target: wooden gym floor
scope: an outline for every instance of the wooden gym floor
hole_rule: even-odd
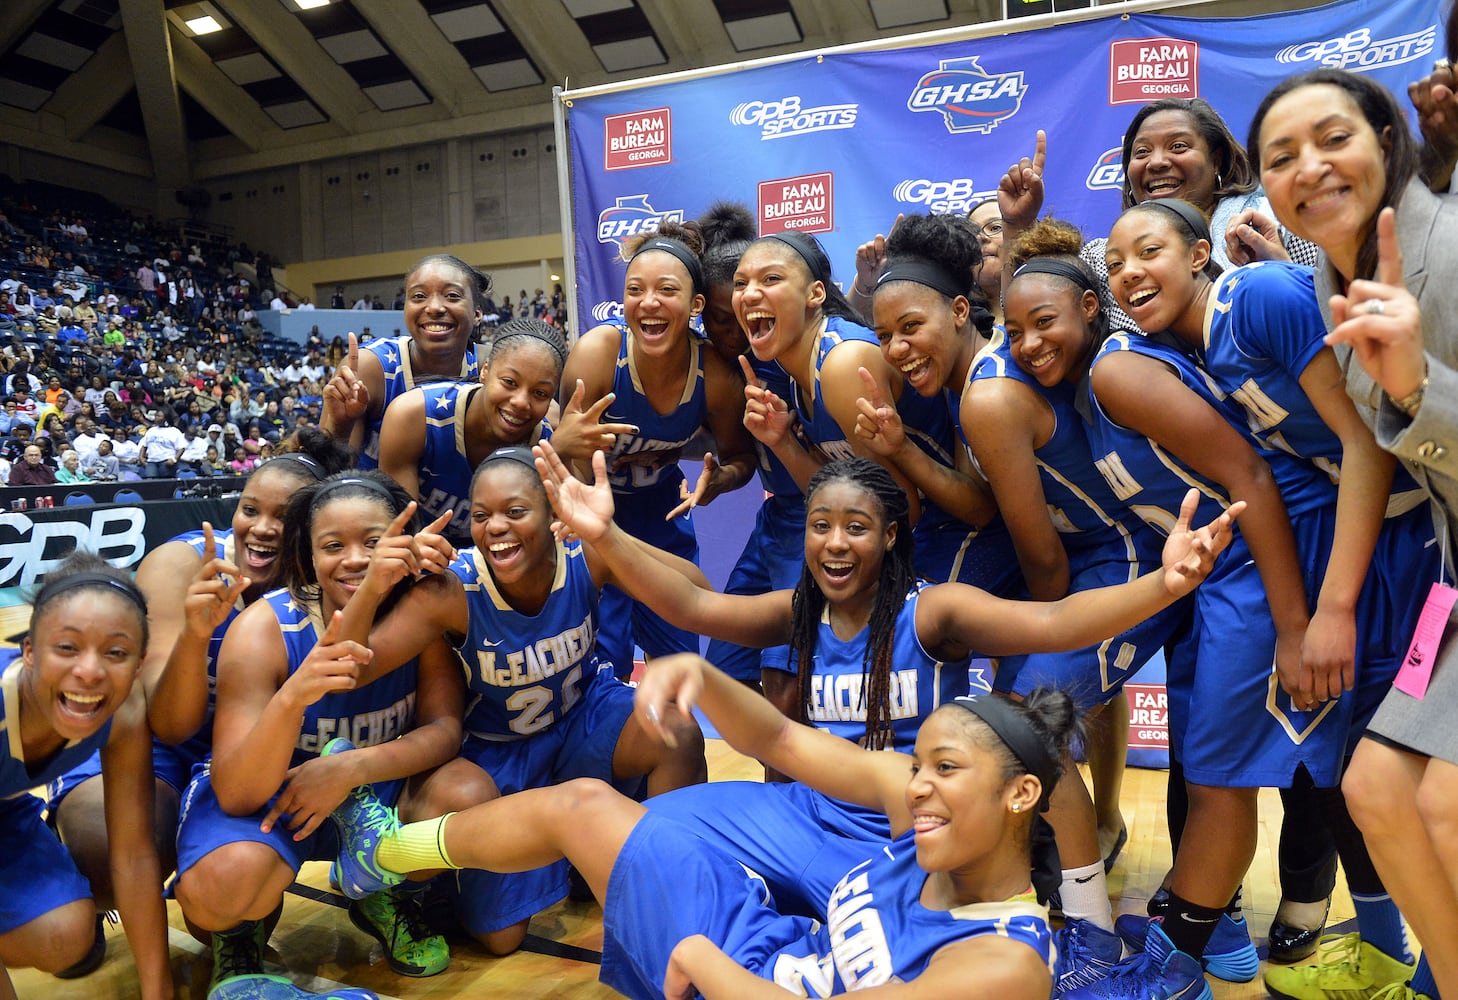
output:
[[[597,905],[565,902],[534,918],[526,948],[511,956],[496,959],[465,943],[454,945],[451,967],[439,976],[418,980],[395,976],[382,959],[380,946],[350,925],[340,895],[327,886],[327,863],[307,864],[298,885],[286,896],[283,917],[270,942],[270,960],[303,987],[322,991],[340,984],[370,988],[385,998],[488,996],[501,1000],[536,998],[586,1000],[617,995],[596,982],[596,963],[601,945],[601,911]],[[1125,780],[1123,808],[1130,835],[1126,849],[1110,878],[1109,890],[1117,912],[1143,912],[1145,901],[1157,887],[1170,862],[1170,847],[1164,831],[1164,772],[1130,769]],[[11,972],[19,997],[52,1000],[129,1000],[140,996],[121,928],[108,928],[109,954],[101,969],[85,979],[63,982],[30,970]],[[1275,791],[1262,792],[1259,848],[1245,887],[1246,916],[1261,946],[1277,905],[1276,846],[1282,807]],[[169,903],[177,1000],[204,1000],[210,975],[209,955],[184,930],[176,903]],[[759,778],[760,766],[712,739],[708,751],[712,780]],[[1267,996],[1259,978],[1246,985],[1211,980],[1216,1000],[1237,1000]],[[1349,930],[1353,910],[1343,882],[1338,885],[1328,929]]]

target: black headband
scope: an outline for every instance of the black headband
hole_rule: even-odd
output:
[[[537,470],[533,453],[530,448],[519,446],[509,446],[496,449],[481,462],[479,468],[484,469],[487,465],[501,461],[509,461],[519,463],[537,474]]]
[[[286,452],[273,457],[272,462],[290,461],[303,466],[308,475],[316,481],[321,481],[325,474],[323,469],[317,461],[304,454],[293,452]]]
[[[690,276],[695,294],[701,293],[704,285],[701,262],[688,246],[681,241],[667,237],[657,236],[648,240],[637,249],[629,260],[629,264],[643,253],[656,250],[666,252],[678,259],[685,267]]]
[[[1091,276],[1082,268],[1067,260],[1051,257],[1034,257],[1015,270],[1013,277],[1016,278],[1028,274],[1042,273],[1061,277],[1070,281],[1080,288],[1087,291],[1098,291]]]
[[[1212,241],[1208,220],[1192,205],[1182,199],[1162,198],[1139,203],[1135,208],[1156,207],[1164,209],[1176,215],[1185,222],[1197,240]]]
[[[385,499],[390,509],[397,512],[398,501],[388,488],[376,480],[366,477],[344,477],[325,481],[318,489],[310,503],[311,513],[319,508],[326,497],[346,487],[360,487]]]
[[[983,697],[956,697],[953,701],[979,718],[994,732],[1028,771],[1039,779],[1042,787],[1038,808],[1039,813],[1047,810],[1050,796],[1057,779],[1059,764],[1048,752],[1043,739],[1035,730],[1020,710],[1010,702],[1000,697],[991,695]]]
[[[69,591],[85,587],[102,587],[111,589],[131,601],[140,610],[145,620],[147,613],[145,598],[139,589],[133,583],[102,572],[80,572],[64,576],[44,584],[33,602],[34,608],[38,610],[55,598]]]
[[[802,258],[811,274],[813,279],[828,283],[831,279],[831,271],[828,258],[817,242],[811,238],[798,233],[787,232],[783,233],[768,234],[761,238],[776,240],[788,246]]]
[[[900,281],[910,281],[930,288],[952,299],[967,295],[969,281],[958,282],[951,270],[934,261],[922,258],[912,258],[893,261],[876,281],[876,290],[891,282]]]

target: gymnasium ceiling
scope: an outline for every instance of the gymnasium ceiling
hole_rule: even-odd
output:
[[[1000,18],[998,0],[5,0],[0,9],[0,140],[153,178],[161,188],[181,188],[196,180],[303,161],[442,139],[539,126],[551,120],[551,87],[567,82],[572,88]]]

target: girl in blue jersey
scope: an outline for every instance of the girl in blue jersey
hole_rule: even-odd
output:
[[[1219,389],[1242,407],[1251,438],[1263,445],[1291,513],[1299,547],[1316,572],[1311,621],[1301,650],[1299,678],[1280,678],[1298,705],[1339,699],[1305,736],[1305,746],[1322,752],[1304,759],[1305,778],[1284,796],[1287,810],[1322,813],[1338,848],[1354,899],[1363,940],[1359,964],[1377,985],[1409,978],[1412,961],[1400,915],[1385,891],[1337,788],[1343,764],[1390,686],[1421,608],[1421,590],[1411,585],[1413,574],[1437,577],[1438,559],[1430,515],[1414,482],[1403,472],[1394,498],[1395,458],[1382,451],[1346,394],[1341,366],[1326,337],[1310,269],[1282,262],[1255,263],[1213,277],[1183,265],[1210,236],[1200,215],[1169,210],[1176,202],[1164,201],[1125,212],[1110,234],[1110,256],[1119,255],[1110,288],[1126,312],[1147,331],[1169,330]],[[1276,990],[1295,991],[1304,972],[1280,970],[1267,979]],[[1394,517],[1386,517],[1390,498],[1399,501]]]
[[[471,533],[476,546],[464,550],[445,572],[414,587],[370,632],[373,606],[419,564],[416,540],[400,534],[378,548],[345,622],[343,636],[367,641],[374,654],[372,669],[390,669],[446,636],[460,655],[468,690],[462,763],[470,762],[487,798],[579,777],[625,780],[645,776],[649,795],[706,779],[702,738],[693,724],[683,726],[677,749],[665,750],[632,716],[632,691],[601,666],[595,647],[600,587],[623,581],[581,545],[553,538],[551,507],[528,450],[512,448],[497,451],[478,467],[471,489]],[[522,944],[530,917],[567,895],[565,864],[526,874],[503,876],[474,871],[461,874],[458,912],[463,925],[493,953],[505,955]],[[679,569],[701,580],[703,575],[684,561]]]
[[[218,656],[218,689],[211,764],[186,789],[179,828],[177,897],[190,924],[213,933],[214,985],[229,978],[260,975],[265,925],[305,860],[333,859],[339,852],[334,827],[325,822],[363,775],[407,813],[425,816],[472,801],[469,770],[449,764],[459,748],[463,692],[453,653],[443,641],[435,642],[407,667],[377,678],[367,669],[369,650],[341,639],[339,613],[360,586],[377,543],[413,506],[400,488],[376,472],[336,476],[298,491],[288,503],[281,540],[286,585],[246,609],[229,628]],[[401,974],[429,975],[442,970],[449,958],[443,940],[423,932],[413,897],[378,893],[350,908],[355,923],[385,941],[388,961]],[[358,876],[343,862],[340,881],[348,893]]]
[[[88,882],[42,817],[43,802],[29,793],[100,750],[107,805],[112,883],[134,958],[143,998],[162,1000],[173,995],[165,909],[161,896],[162,871],[153,839],[150,743],[143,690],[134,684],[148,645],[147,610],[141,591],[97,557],[79,552],[50,574],[34,599],[30,626],[18,655],[8,660],[0,674],[0,737],[6,751],[0,755],[0,837],[5,845],[0,882],[0,995],[16,996],[4,969],[34,966],[53,973],[77,964],[93,948],[96,910]]]
[[[386,409],[392,401],[418,385],[439,381],[475,382],[479,374],[474,339],[482,317],[482,305],[490,291],[490,277],[459,258],[448,254],[433,254],[421,259],[405,277],[406,295],[404,309],[407,337],[377,338],[360,350],[354,331],[350,333],[346,360],[325,388],[321,429],[358,449],[361,468],[376,468],[379,458],[379,437]]]
[[[744,397],[739,374],[692,332],[689,321],[703,310],[705,290],[699,256],[703,243],[696,224],[664,223],[657,234],[624,241],[623,253],[629,264],[624,284],[624,322],[594,327],[579,338],[568,359],[562,383],[591,401],[613,396],[602,415],[604,421],[633,426],[633,431],[617,433],[607,454],[614,490],[633,502],[622,505],[622,523],[631,533],[691,561],[698,560],[691,509],[746,483],[754,470],[753,454],[742,424]],[[649,656],[699,648],[697,636],[668,626],[640,604],[628,602],[614,586],[605,591],[600,649],[620,678],[631,676],[635,644]],[[718,457],[707,456],[702,477],[690,491],[677,464],[684,449],[703,427],[711,432],[719,450]],[[596,447],[585,441],[564,453],[585,466]]]
[[[501,447],[531,443],[550,431],[544,422],[559,387],[568,348],[559,328],[528,318],[520,318],[497,328],[480,384],[442,383],[419,388],[403,394],[390,407],[380,431],[380,468],[420,501],[424,515],[432,519],[448,513],[452,516],[445,533],[455,544],[469,544],[470,484],[473,472],[483,459]]]
[[[316,430],[304,430],[293,439],[300,450],[283,453],[257,470],[244,484],[228,530],[213,531],[210,525],[178,536],[148,553],[137,568],[136,583],[148,600],[150,641],[142,672],[150,728],[156,737],[152,753],[157,849],[164,871],[173,870],[180,796],[210,751],[217,655],[224,635],[241,610],[277,585],[284,561],[279,557],[283,510],[294,491],[350,464],[352,453]],[[47,799],[53,822],[103,908],[112,908],[100,759],[95,755],[49,784]],[[94,965],[104,957],[104,944],[93,953]],[[71,971],[78,975],[90,970],[84,966]]]
[[[806,563],[797,589],[756,596],[729,595],[684,586],[680,577],[612,524],[611,494],[600,478],[591,490],[571,479],[547,442],[537,448],[561,518],[604,558],[630,574],[635,591],[674,623],[748,646],[789,642],[798,670],[792,716],[873,749],[905,747],[930,710],[968,691],[967,656],[978,634],[979,607],[996,599],[968,585],[921,585],[912,572],[906,495],[883,468],[863,458],[832,461],[817,474],[807,495]],[[757,785],[758,808],[777,816],[776,822],[740,821],[737,804],[706,790],[682,793],[664,804],[765,877],[783,904],[806,905],[794,890],[805,859],[836,835],[857,838],[884,836],[884,823],[796,786]],[[1044,606],[1063,627],[1081,601],[1098,602],[1093,591]],[[1102,618],[1078,619],[1089,640],[1119,631],[1121,626]],[[1027,644],[1060,649],[1068,637],[1044,637]]]
[[[707,298],[702,316],[705,333],[714,349],[733,367],[748,362],[754,381],[783,399],[791,398],[791,380],[777,362],[755,359],[733,309],[733,276],[739,260],[757,234],[753,215],[742,205],[716,202],[699,220],[707,243],[702,262]],[[804,498],[799,484],[769,448],[756,439],[754,443],[761,483],[766,495],[742,552],[723,588],[726,593],[753,594],[794,587],[804,563]],[[789,653],[787,645],[758,650],[712,638],[705,656],[722,671],[748,684],[773,692],[778,704],[785,686],[775,684],[787,676]]]
[[[881,355],[876,338],[831,280],[829,261],[817,241],[800,233],[764,236],[746,251],[735,274],[735,309],[757,359],[777,361],[794,382],[794,396],[787,402],[753,381],[747,389],[746,426],[778,456],[798,482],[805,483],[826,460],[862,454],[887,466],[910,496],[918,574],[935,581],[959,580],[1004,593],[1022,588],[1008,559],[982,556],[967,525],[985,524],[995,513],[984,484],[969,474],[966,458],[955,445],[955,434],[943,400],[906,391],[906,383]],[[856,433],[858,397],[866,394],[894,403],[908,437],[935,469],[923,478],[939,488],[926,498],[900,469],[867,447]],[[799,421],[798,431],[790,417],[791,404]]]

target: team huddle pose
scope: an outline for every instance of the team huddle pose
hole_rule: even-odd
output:
[[[1106,237],[1087,242],[1075,223],[1040,217],[1046,138],[967,216],[907,216],[860,248],[848,298],[813,237],[757,234],[745,209],[726,203],[625,246],[624,317],[567,343],[556,326],[520,318],[478,343],[489,279],[457,257],[426,256],[405,279],[407,337],[350,345],[325,392],[324,420],[250,475],[228,528],[204,524],[147,554],[132,582],[87,554],[73,556],[35,593],[29,632],[0,678],[6,741],[0,964],[84,976],[106,955],[100,910],[119,908],[145,998],[172,996],[164,891],[213,955],[209,1000],[286,1000],[313,995],[263,967],[267,939],[304,861],[328,860],[352,921],[400,976],[432,977],[450,964],[449,930],[461,929],[497,956],[520,948],[531,917],[568,895],[572,869],[604,908],[603,983],[629,997],[958,996],[1209,1000],[1208,978],[1248,982],[1261,972],[1240,893],[1256,848],[1258,788],[1282,789],[1281,904],[1269,933],[1268,991],[1289,999],[1458,997],[1458,746],[1447,717],[1458,696],[1458,647],[1441,637],[1407,657],[1420,614],[1440,615],[1458,514],[1458,200],[1445,192],[1458,151],[1458,103],[1447,61],[1412,89],[1427,143],[1420,148],[1393,97],[1365,76],[1323,69],[1283,82],[1263,100],[1244,147],[1206,102],[1165,100],[1140,110],[1124,138],[1125,209]],[[1172,866],[1144,914],[1113,915],[1105,879],[1128,835],[1118,808],[1127,715],[1122,686],[1160,651],[1168,664]],[[768,495],[722,592],[698,569],[693,513],[758,472]],[[768,781],[709,783],[696,708],[735,749],[764,763]],[[1338,861],[1353,897],[1356,930],[1322,938]],[[1092,789],[1074,766],[1074,737],[1088,751]],[[678,460],[701,455],[702,474],[686,478]]]

